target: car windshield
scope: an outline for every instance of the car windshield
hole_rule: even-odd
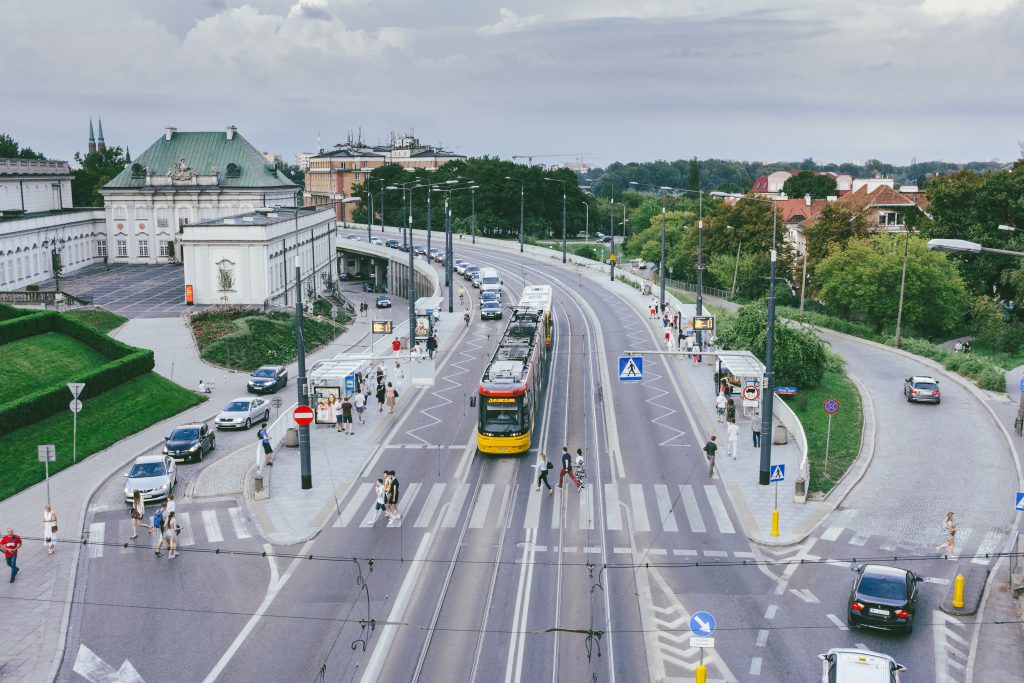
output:
[[[249,402],[237,401],[229,403],[224,410],[226,412],[244,412],[248,411],[250,406]]]
[[[262,368],[253,373],[253,377],[268,378],[274,378],[274,370],[272,369]]]
[[[933,391],[938,389],[938,385],[936,383],[926,382],[918,382],[913,385],[917,389],[925,390],[929,390]]]
[[[161,476],[166,475],[166,469],[163,462],[150,462],[146,463],[135,463],[132,468],[129,474],[129,478],[143,478]]]
[[[497,277],[485,277],[487,278],[483,278],[483,283],[486,284],[499,284],[500,282],[499,278]]]
[[[887,600],[905,600],[907,596],[905,579],[898,577],[874,575],[863,576],[858,589],[858,593],[865,596]]]
[[[198,438],[199,434],[199,430],[196,428],[180,428],[175,430],[174,430],[170,436],[170,440],[194,440]]]
[[[500,305],[495,302],[485,302],[482,307],[487,310],[500,310]]]

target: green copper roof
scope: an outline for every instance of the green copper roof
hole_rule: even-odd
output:
[[[141,188],[146,186],[145,169],[153,176],[167,176],[176,170],[181,162],[199,176],[210,176],[215,168],[218,178],[218,186],[222,188],[263,188],[298,187],[295,183],[279,172],[246,140],[236,132],[229,141],[225,131],[215,132],[174,132],[169,140],[162,136],[134,160],[133,164],[114,177],[104,188]],[[229,163],[233,165],[229,173]],[[170,190],[175,186],[166,186]]]

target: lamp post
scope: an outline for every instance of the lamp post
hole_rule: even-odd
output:
[[[412,250],[411,241],[412,212],[411,197],[406,202],[406,194],[411,192],[412,188],[417,187],[418,179],[404,183],[400,183],[386,186],[385,190],[399,190],[402,192],[403,204],[403,216],[402,223],[405,219],[406,207],[408,204],[408,224],[407,229],[403,229],[400,222],[400,230],[402,230],[403,240],[403,244],[408,246]]]
[[[348,204],[359,203],[361,200],[357,197],[348,197],[342,200],[342,204]],[[368,222],[367,228],[368,234],[368,240],[369,238],[370,228],[369,219]],[[344,215],[345,211],[344,205],[342,209]]]
[[[609,259],[610,263],[610,281],[614,282],[615,259],[614,244],[614,198],[611,198],[610,204],[609,215],[610,228],[609,243],[610,255]]]
[[[300,265],[298,257],[295,257],[295,290],[296,296],[295,307],[298,374],[297,383],[297,401],[300,406],[309,406],[309,395],[306,375],[304,341],[304,325]],[[300,486],[304,491],[312,488],[310,445],[308,425],[299,425],[298,430],[300,454]]]
[[[562,185],[563,199],[562,232],[562,262],[564,265],[567,261],[567,247],[566,240],[567,236],[566,229],[566,206],[567,196],[565,186],[565,180],[549,177],[545,177],[544,180],[549,181],[558,182]]]
[[[452,238],[450,201],[452,193],[461,190],[468,190],[472,192],[480,187],[477,185],[469,185],[461,187],[434,187],[431,191],[445,193],[445,211],[446,225],[445,229],[446,239],[445,261],[444,261],[446,280],[446,284],[448,291],[448,312],[453,313],[453,245]],[[445,185],[450,185],[459,181],[448,181]],[[475,220],[475,208],[474,210],[474,222]],[[468,180],[464,182],[473,182]]]
[[[475,190],[480,187],[475,185],[471,187],[471,195],[472,215],[471,224],[472,236],[471,243],[475,245],[476,229],[475,204]]]
[[[521,190],[520,213],[520,229],[519,234],[520,252],[523,253],[524,249],[524,210],[525,186],[524,182],[520,179]],[[505,180],[517,180],[506,175]]]
[[[660,294],[660,310],[664,312],[665,306],[665,290],[666,286],[665,275],[666,247],[666,215],[667,207],[662,205],[662,220],[660,260],[661,264],[659,268]],[[657,191],[690,191],[681,188],[677,188],[666,186],[657,186]],[[632,180],[629,184],[633,186],[640,187],[639,183]],[[646,187],[655,188],[653,185],[643,185]],[[700,313],[700,308],[698,308],[698,316]]]
[[[581,202],[586,208],[585,234],[585,244],[589,244],[589,203],[585,201],[581,200]]]
[[[383,234],[384,230],[385,220],[384,216],[385,208],[385,197],[384,192],[385,180],[376,181],[380,183],[381,206],[381,210],[380,225],[381,231]]]

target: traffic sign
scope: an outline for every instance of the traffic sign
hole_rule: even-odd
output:
[[[79,413],[83,406],[83,402],[77,399],[73,399],[69,404],[70,410],[74,413]]]
[[[793,395],[797,394],[798,389],[794,386],[775,386],[775,393],[779,395]]]
[[[712,637],[703,637],[691,636],[689,643],[691,648],[703,647],[714,648],[715,639]]]
[[[1024,511],[1024,492],[1016,492],[1016,498],[1015,509],[1018,511]]]
[[[770,469],[770,481],[775,482],[784,481],[785,465],[783,464],[779,464],[777,465],[772,465]]]
[[[84,389],[85,383],[68,383],[67,385],[73,396],[76,400],[78,398],[82,390]]]
[[[756,385],[748,385],[743,388],[743,398],[748,401],[755,401],[758,399],[760,391]]]
[[[392,326],[392,321],[388,320],[382,321],[373,320],[372,323],[372,332],[375,334],[392,334],[393,329]]]
[[[692,615],[689,622],[690,628],[694,635],[708,637],[714,632],[716,624],[714,617],[709,613],[705,611],[699,611]]]
[[[643,356],[624,356],[619,358],[619,377],[620,381],[643,381]]]
[[[1024,377],[1022,377],[1019,384],[1019,389],[1021,393],[1024,393]]]
[[[38,445],[37,447],[38,461],[43,462],[55,462],[56,459],[55,446],[51,444],[46,445]]]
[[[824,403],[824,408],[825,412],[831,415],[839,411],[840,406],[839,402],[835,399],[829,398]]]
[[[300,405],[294,410],[292,415],[295,422],[300,425],[305,426],[310,424],[313,420],[315,416],[314,411],[308,406]]]
[[[694,316],[692,319],[692,325],[694,330],[711,331],[715,329],[715,320],[714,316]]]

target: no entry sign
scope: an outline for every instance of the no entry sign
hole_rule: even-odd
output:
[[[305,426],[310,424],[314,418],[314,411],[308,406],[304,406],[300,405],[294,410],[292,415],[295,422],[299,425]]]

